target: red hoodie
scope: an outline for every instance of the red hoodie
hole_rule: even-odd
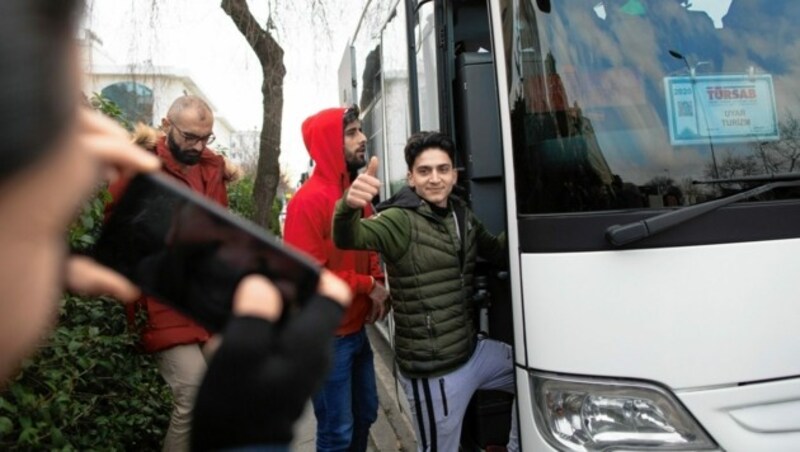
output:
[[[353,301],[335,334],[342,335],[354,333],[362,328],[373,304],[368,295],[372,288],[372,278],[383,279],[376,252],[343,250],[335,247],[332,241],[332,218],[335,204],[351,184],[344,157],[344,126],[343,121],[345,109],[337,108],[322,111],[306,119],[302,126],[304,142],[309,153],[316,165],[311,176],[292,198],[287,207],[287,213],[284,229],[284,240],[308,254],[348,283],[354,294]],[[368,206],[364,212],[365,216],[371,216],[371,210]]]

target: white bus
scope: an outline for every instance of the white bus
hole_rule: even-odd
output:
[[[404,141],[412,131],[438,129],[455,137],[462,194],[490,230],[509,232],[509,271],[482,267],[480,299],[488,306],[480,328],[514,345],[522,448],[526,451],[650,450],[800,451],[800,290],[796,285],[800,261],[800,0],[369,0],[339,69],[341,100],[361,105],[371,152],[381,158],[385,198],[405,182]],[[465,423],[464,450],[504,442],[511,403],[494,395],[478,395]]]

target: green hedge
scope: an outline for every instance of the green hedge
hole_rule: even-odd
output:
[[[24,364],[22,371],[0,399],[0,450],[159,450],[168,423],[171,406],[171,393],[161,378],[151,356],[136,352],[136,337],[128,333],[122,305],[112,300],[66,296],[61,301],[59,325],[36,356]]]
[[[228,189],[229,205],[230,210],[251,221],[255,214],[255,205],[252,194],[254,185],[254,176],[247,174],[238,181],[229,185]],[[271,214],[271,221],[270,232],[277,236],[281,236],[279,220],[279,215],[283,206],[282,200],[276,196],[273,203]]]

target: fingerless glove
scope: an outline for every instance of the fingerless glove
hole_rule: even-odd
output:
[[[193,414],[192,450],[214,450],[251,445],[267,445],[288,444],[292,439],[292,426],[302,413],[311,395],[318,389],[330,365],[334,332],[345,310],[339,304],[328,298],[316,294],[302,311],[278,324],[256,317],[234,317],[225,328],[221,345],[214,355],[198,393]]]

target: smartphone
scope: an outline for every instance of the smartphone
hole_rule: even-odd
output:
[[[318,264],[299,252],[283,244],[275,237],[256,225],[233,214],[162,173],[142,173],[133,178],[107,218],[92,254],[97,261],[119,272],[141,288],[144,293],[158,299],[191,317],[213,332],[221,330],[231,316],[233,295],[240,280],[251,273],[263,274],[276,285],[283,297],[285,314],[300,308],[316,290],[320,270]]]

